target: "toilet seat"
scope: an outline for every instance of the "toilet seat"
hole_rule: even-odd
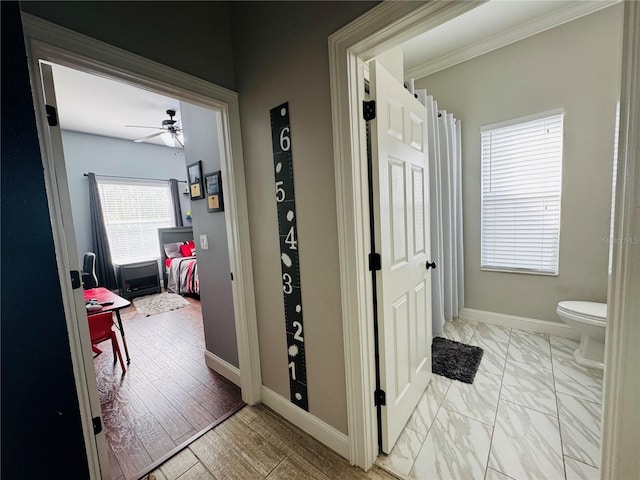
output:
[[[563,301],[558,303],[557,311],[578,321],[595,325],[601,325],[606,324],[607,314],[607,304],[603,303],[579,301]]]

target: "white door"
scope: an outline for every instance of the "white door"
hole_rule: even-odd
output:
[[[71,205],[62,142],[60,126],[57,120],[57,105],[51,64],[39,63],[40,68],[43,97],[36,102],[40,107],[44,107],[40,113],[43,118],[49,117],[55,120],[51,122],[43,122],[47,127],[41,131],[51,164],[45,165],[47,189],[51,215],[60,217],[61,222],[52,221],[55,245],[64,303],[70,338],[70,347],[78,350],[82,359],[82,365],[74,364],[74,374],[79,395],[79,401],[91,478],[111,478],[106,441],[91,349],[86,310],[82,287],[71,289],[70,271],[80,271],[80,266],[71,211]],[[97,417],[103,427],[100,433],[94,435],[91,420]],[[79,382],[86,382],[85,388],[80,388]],[[62,231],[55,227],[61,223],[63,227]],[[88,390],[88,399],[82,395]]]
[[[380,65],[373,60],[370,65],[370,98],[376,102],[376,118],[371,123],[371,138],[373,165],[374,211],[376,244],[381,256],[381,271],[378,278],[378,305],[381,389],[385,391],[387,404],[382,407],[382,450],[387,454],[392,449],[431,377],[431,280],[426,264],[429,259],[430,236],[428,203],[429,191],[427,140],[427,109]]]

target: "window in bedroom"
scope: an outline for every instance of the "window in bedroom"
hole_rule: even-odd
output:
[[[142,180],[138,179],[132,180],[117,178],[98,178],[98,183],[103,213],[113,262],[117,264],[123,264],[158,258],[160,254],[157,228],[174,227],[173,204],[169,184],[165,181]]]
[[[481,127],[482,192],[481,217],[481,269],[486,270],[558,275],[563,138],[563,112],[559,110],[497,124]]]

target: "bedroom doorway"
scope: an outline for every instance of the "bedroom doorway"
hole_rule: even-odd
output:
[[[221,156],[217,112],[52,63],[50,76],[54,84],[78,256],[88,251],[97,253],[93,215],[89,209],[90,183],[95,180],[107,236],[103,244],[108,244],[116,273],[115,284],[97,270],[98,285],[110,289],[133,304],[116,312],[122,320],[123,331],[115,336],[127,365],[114,362],[117,357],[107,340],[93,347],[94,363],[112,479],[141,474],[202,431],[218,423],[243,405],[237,375],[230,380],[207,366],[211,359],[226,359],[237,366],[232,288],[224,211],[209,212],[203,207],[207,198],[190,201],[187,166],[197,161],[202,172],[219,171]],[[125,125],[152,125],[155,116],[170,108],[176,123],[170,124],[181,136],[170,145],[165,144],[164,131],[157,128],[130,127]],[[178,195],[172,195],[169,179],[177,179]],[[100,297],[92,288],[84,291],[85,297]],[[161,293],[158,278],[163,278]]]
[[[148,471],[172,454],[157,447],[162,442],[149,426],[159,424],[175,446],[173,453],[210,424],[205,415],[206,411],[222,418],[227,413],[202,404],[211,399],[206,390],[218,389],[224,383],[236,389],[236,394],[220,404],[233,411],[233,402],[257,403],[260,382],[250,251],[247,232],[248,228],[243,168],[240,145],[237,96],[232,92],[122,52],[114,57],[112,48],[81,36],[57,32],[57,27],[24,16],[27,47],[31,61],[30,71],[41,139],[41,149],[71,348],[88,458],[93,478],[128,478]],[[226,293],[231,297],[231,337],[225,337],[227,344],[237,345],[236,358],[226,359],[213,353],[206,341],[199,302],[188,300],[191,320],[186,320],[202,332],[202,337],[192,339],[184,332],[173,331],[169,321],[179,313],[169,312],[163,324],[156,320],[148,330],[143,328],[144,318],[132,323],[127,315],[138,313],[122,311],[123,323],[126,329],[131,358],[125,375],[111,365],[110,348],[96,360],[96,365],[109,369],[113,381],[97,386],[84,299],[73,280],[74,272],[80,272],[68,173],[65,162],[67,149],[60,126],[50,64],[57,64],[136,85],[189,102],[188,108],[206,110],[216,118],[216,124],[199,122],[212,130],[218,144],[219,170],[225,195],[225,213],[218,212],[228,233],[226,240],[210,239],[206,232],[195,232],[200,250],[220,250],[223,242],[227,248],[225,278],[232,279]],[[130,425],[134,443],[142,447],[137,453],[130,445],[118,445],[123,454],[113,467],[114,448],[109,451],[105,427],[118,402],[127,410],[119,420]],[[131,392],[138,392],[137,401],[128,401],[123,387],[145,357],[155,369],[155,380],[147,376],[147,383],[131,387]],[[170,407],[177,411],[176,404],[186,408],[182,416],[188,423],[176,429],[176,419],[163,425],[156,413],[164,414]],[[157,381],[173,368],[187,373],[176,376],[172,386],[158,388]],[[144,338],[166,336],[145,353],[141,346]],[[184,352],[188,343],[200,344],[200,354],[191,357]],[[141,398],[140,393],[152,388],[161,393]],[[86,57],[79,52],[87,43],[92,44]],[[168,360],[178,358],[184,365],[172,367]],[[213,376],[219,382],[214,385],[206,384]],[[189,393],[187,401],[178,395],[185,391]],[[233,382],[242,387],[241,396]],[[214,279],[211,288],[218,287]],[[135,346],[134,338],[141,342]]]

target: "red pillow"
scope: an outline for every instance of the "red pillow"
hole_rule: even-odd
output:
[[[191,240],[180,246],[180,251],[183,257],[188,257],[195,256],[196,254],[195,241]]]

